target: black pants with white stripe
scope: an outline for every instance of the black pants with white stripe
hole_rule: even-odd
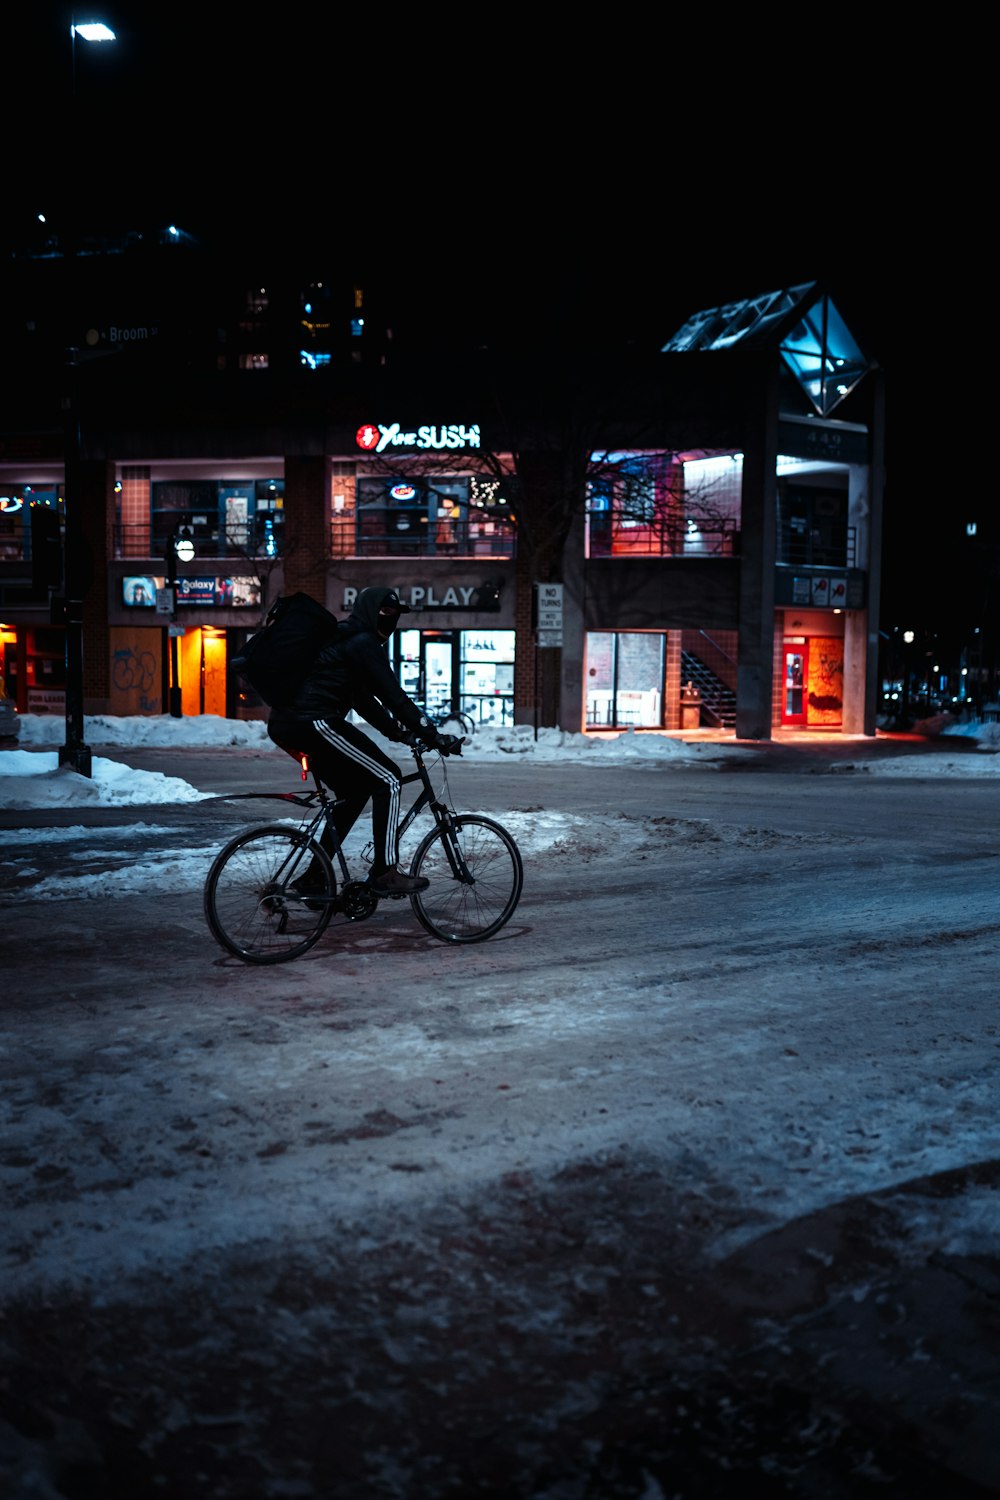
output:
[[[371,799],[374,854],[371,874],[375,876],[396,865],[401,781],[401,769],[355,724],[342,720],[307,720],[277,709],[271,712],[266,731],[273,742],[295,758],[305,752],[312,768],[343,803],[335,810],[333,823],[342,842]],[[325,833],[322,841],[331,853],[329,835]]]

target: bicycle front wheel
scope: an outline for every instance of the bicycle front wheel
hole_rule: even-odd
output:
[[[336,885],[333,867],[325,851],[299,830],[263,827],[238,835],[219,852],[207,876],[203,897],[206,920],[217,941],[232,954],[249,963],[272,964],[297,958],[314,945],[326,929],[332,916]],[[293,889],[292,882],[303,877],[310,868],[310,895],[306,900]]]
[[[454,815],[449,829],[437,827],[424,838],[413,859],[409,873],[429,879],[429,888],[410,897],[415,916],[429,933],[447,943],[472,943],[492,937],[511,918],[520,898],[523,881],[523,867],[519,849],[510,834],[500,825],[480,815]],[[464,866],[465,874],[455,874]]]

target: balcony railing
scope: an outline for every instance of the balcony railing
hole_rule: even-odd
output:
[[[588,516],[589,554],[591,558],[618,556],[688,557],[701,556],[733,557],[740,555],[740,524],[734,518],[708,519],[635,520],[622,518],[606,512],[592,513]]]
[[[389,535],[355,536],[353,525],[346,536],[342,528],[337,529],[336,550],[332,545],[329,553],[370,558],[389,557],[510,558],[515,557],[516,537],[514,528],[497,526],[493,533],[469,533],[455,538]],[[193,539],[196,556],[262,559],[270,555],[283,555],[282,533],[273,532],[275,553],[269,554],[263,535],[253,526],[231,526],[223,531],[194,529]],[[140,523],[117,523],[114,528],[114,554],[117,559],[163,560],[170,536]]]
[[[508,558],[515,556],[516,528],[506,510],[457,507],[455,513],[433,515],[424,507],[390,507],[367,504],[359,506],[355,516],[345,518],[338,539],[355,556],[481,557]],[[343,535],[353,520],[354,534]]]
[[[857,568],[857,531],[855,527],[847,527],[839,538],[828,538],[817,534],[792,532],[779,539],[777,562],[786,565],[804,567],[808,566],[826,568]]]
[[[590,513],[588,519],[589,557],[649,556],[658,557],[739,556],[741,536],[736,519],[703,520],[689,519],[666,523],[627,520],[605,513]],[[826,536],[819,533],[786,533],[779,537],[776,561],[780,564],[803,567],[857,568],[857,529],[846,526],[839,536]]]
[[[515,554],[515,536],[511,533],[486,537],[469,538],[449,543],[436,542],[427,537],[371,536],[355,538],[352,555],[360,557],[429,557],[433,556],[453,558],[512,558]]]
[[[193,528],[193,539],[196,555],[206,557],[261,558],[269,555],[264,536],[256,526],[236,524],[223,529]],[[169,533],[161,533],[142,523],[116,523],[113,536],[114,554],[117,559],[163,559],[168,545]],[[272,537],[276,556],[282,552],[281,532],[273,532]]]

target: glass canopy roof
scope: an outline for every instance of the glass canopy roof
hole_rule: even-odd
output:
[[[777,348],[818,414],[827,417],[854,388],[873,365],[863,354],[827,293],[815,281],[695,313],[662,348],[663,353],[715,351],[736,348]]]

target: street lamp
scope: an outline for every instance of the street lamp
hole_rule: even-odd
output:
[[[915,637],[914,630],[905,630],[903,634],[904,647],[903,662],[902,717],[908,728],[910,695],[911,651]]]
[[[91,583],[91,560],[83,544],[77,493],[81,448],[76,389],[76,369],[79,351],[71,342],[66,351],[66,393],[63,399],[64,427],[65,609],[65,742],[58,750],[58,762],[89,778],[92,773],[91,752],[84,739],[83,690],[83,598]],[[115,41],[115,33],[100,21],[77,23],[71,14],[70,25],[71,64],[70,108],[72,129],[75,125],[76,103],[76,36],[89,43]],[[70,317],[75,314],[73,260],[76,254],[75,233],[76,202],[71,187],[66,212],[68,230],[64,246],[67,280],[70,284]]]

